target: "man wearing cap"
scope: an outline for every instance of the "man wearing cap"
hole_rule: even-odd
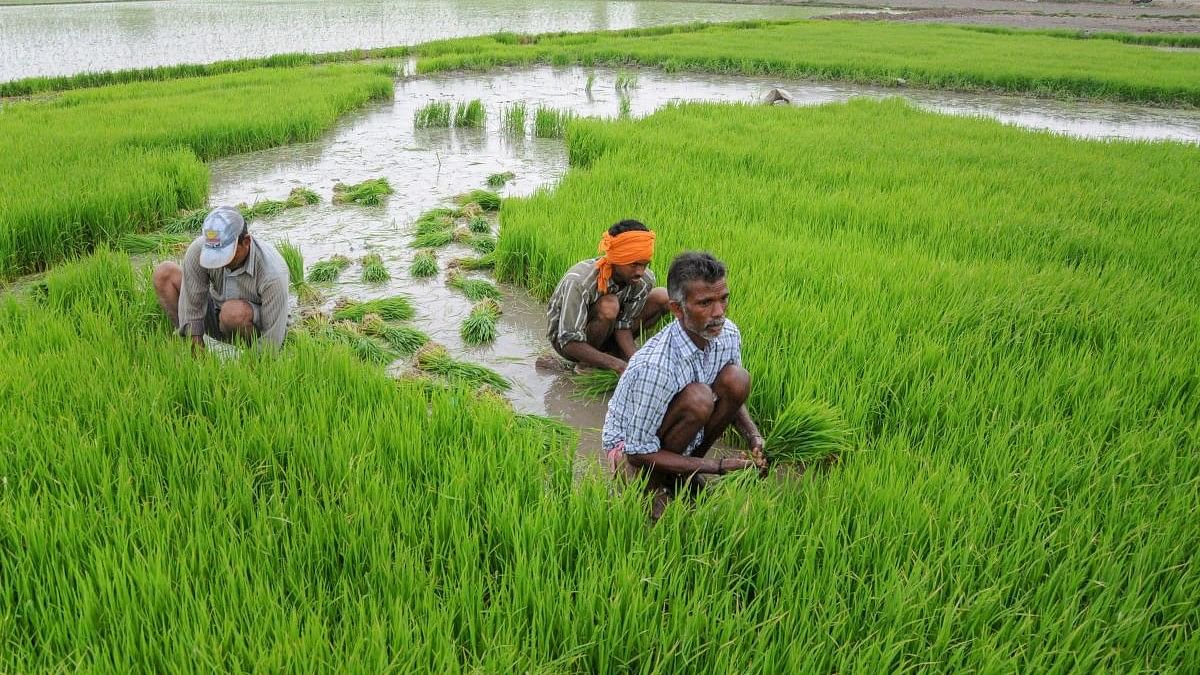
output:
[[[202,350],[204,334],[226,342],[236,338],[247,341],[255,338],[264,343],[278,347],[282,345],[287,329],[289,279],[286,264],[274,247],[251,236],[240,212],[232,207],[222,206],[210,211],[204,222],[201,235],[188,247],[181,264],[165,261],[154,270],[153,281],[160,304],[182,336],[191,338],[195,347]]]
[[[623,220],[608,228],[599,245],[600,257],[578,262],[565,274],[551,297],[547,313],[551,346],[560,355],[579,366],[613,370],[621,374],[636,350],[633,334],[654,326],[667,311],[668,302],[666,288],[655,288],[655,276],[648,266],[652,258],[655,236],[641,221]]]

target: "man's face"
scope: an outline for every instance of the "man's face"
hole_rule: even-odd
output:
[[[627,264],[613,264],[612,267],[614,280],[620,285],[625,286],[640,282],[643,278],[650,261],[645,260]]]
[[[226,269],[231,270],[239,269],[243,264],[248,256],[250,245],[250,236],[247,234],[239,238],[237,248],[234,256],[226,266]]]
[[[672,312],[688,332],[710,341],[720,336],[724,324],[730,295],[724,278],[723,278],[711,283],[700,280],[689,281],[685,286],[685,301],[681,304],[671,300],[670,307]]]

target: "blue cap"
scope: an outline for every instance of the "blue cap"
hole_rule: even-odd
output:
[[[205,218],[202,228],[204,243],[199,262],[202,267],[209,269],[216,269],[228,265],[235,256],[238,240],[245,230],[245,220],[237,209],[227,206],[219,206],[211,211]]]

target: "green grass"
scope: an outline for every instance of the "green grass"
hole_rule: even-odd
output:
[[[419,369],[453,383],[476,387],[488,387],[504,392],[511,388],[511,384],[502,376],[483,366],[455,359],[440,345],[429,343],[416,353],[416,364]]]
[[[201,228],[209,210],[204,208],[182,210],[176,216],[167,218],[163,225],[163,232],[196,236],[201,235]]]
[[[456,127],[461,128],[483,128],[486,120],[486,113],[483,105],[481,99],[474,99],[468,102],[457,102],[453,125]]]
[[[483,300],[475,305],[460,326],[460,334],[465,344],[473,346],[488,344],[494,341],[497,336],[497,326],[501,313],[500,304],[494,300]]]
[[[350,266],[351,261],[348,257],[340,255],[335,255],[328,259],[319,261],[310,267],[308,274],[308,282],[327,284],[336,281],[343,270]]]
[[[494,192],[486,190],[478,189],[455,196],[455,201],[464,209],[472,205],[476,206],[484,211],[496,211],[500,210],[502,198]]]
[[[501,126],[504,131],[511,136],[524,137],[526,130],[527,108],[526,102],[516,102],[503,109],[501,115]]]
[[[377,206],[382,204],[386,196],[392,194],[393,190],[385,177],[369,179],[356,184],[349,185],[341,183],[334,184],[332,203],[337,204],[348,204],[352,203],[367,206]]]
[[[424,249],[419,251],[415,254],[410,267],[410,275],[416,278],[427,278],[437,276],[439,269],[435,252],[430,249]]]
[[[487,299],[498,300],[503,296],[495,285],[485,279],[476,279],[468,278],[456,269],[447,274],[447,284],[452,288],[462,293],[471,301],[478,301]]]
[[[497,189],[503,187],[509,182],[515,178],[515,174],[510,171],[506,171],[488,175],[486,182],[489,187]]]
[[[89,250],[98,242],[113,242],[126,233],[156,229],[184,209],[198,209],[206,203],[210,181],[204,160],[317,137],[342,114],[374,98],[391,97],[392,80],[377,67],[328,66],[319,68],[283,69],[156,83],[133,84],[70,92],[49,100],[6,103],[0,116],[0,249],[0,278],[34,271],[54,262]]]
[[[637,74],[629,71],[622,70],[617,73],[614,84],[614,88],[619,92],[627,92],[628,90],[637,86],[638,78]]]
[[[539,106],[535,114],[533,135],[538,138],[561,138],[565,135],[567,126],[576,116],[571,110],[561,110],[543,106]]]
[[[166,256],[175,255],[185,250],[195,237],[187,234],[175,234],[167,232],[154,232],[150,233],[128,233],[120,237],[116,243],[116,247],[132,255],[154,254]]]
[[[447,101],[435,101],[427,104],[418,109],[415,115],[414,124],[415,128],[450,128],[452,118],[452,104]]]
[[[372,253],[364,256],[361,261],[362,267],[362,277],[365,282],[370,283],[382,283],[388,281],[391,277],[380,255],[376,253]]]
[[[410,300],[404,296],[397,295],[390,297],[367,301],[348,301],[343,303],[333,311],[333,319],[337,321],[361,321],[368,315],[374,314],[386,321],[403,321],[411,319],[415,314]]]

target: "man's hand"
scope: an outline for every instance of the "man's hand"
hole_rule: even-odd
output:
[[[749,459],[727,458],[723,458],[718,461],[718,473],[722,475],[735,471],[741,470],[758,468],[755,462]]]

